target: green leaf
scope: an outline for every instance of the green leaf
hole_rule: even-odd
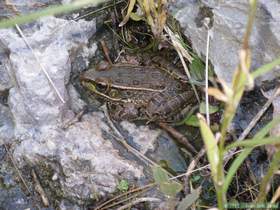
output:
[[[203,101],[204,102],[200,103],[199,110],[200,113],[205,114],[206,114],[206,103]],[[209,114],[212,114],[218,111],[220,109],[216,106],[209,105]]]
[[[178,205],[177,209],[180,210],[185,210],[187,209],[198,199],[201,192],[201,187],[198,188],[193,190],[190,194],[186,195],[186,196]]]
[[[117,187],[119,191],[120,190],[121,192],[125,192],[128,191],[129,187],[129,184],[127,180],[121,180],[118,185]]]
[[[187,126],[199,127],[199,122],[197,117],[195,116],[197,115],[192,115],[183,120],[184,124],[189,125]]]
[[[160,191],[166,195],[171,197],[175,197],[177,193],[179,193],[182,189],[183,188],[181,184],[178,183],[173,181],[174,182],[164,182],[160,184]]]
[[[195,182],[199,181],[202,177],[199,175],[194,175],[196,176],[192,176],[191,180],[194,182]]]
[[[167,172],[165,171],[160,167],[157,166],[152,168],[154,180],[155,180],[156,184],[158,184],[161,192],[168,196],[173,197],[175,197],[177,193],[181,191],[182,189],[182,185],[174,181],[169,181]]]
[[[211,173],[215,182],[217,182],[217,171],[219,160],[219,150],[218,148],[217,141],[214,136],[214,135],[210,129],[205,121],[204,117],[200,114],[197,114],[198,120],[199,118],[200,128],[201,132],[204,143],[206,148],[208,160],[210,163]]]
[[[160,185],[162,184],[160,183],[168,182],[168,174],[160,167],[157,166],[152,168],[153,174],[154,179],[157,184]]]
[[[190,72],[193,79],[200,81],[204,80],[205,65],[204,64],[200,59],[198,56],[194,56],[192,61],[190,65]]]

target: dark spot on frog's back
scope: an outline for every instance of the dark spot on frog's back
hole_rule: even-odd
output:
[[[134,80],[132,81],[133,85],[140,85],[140,81],[138,80]]]

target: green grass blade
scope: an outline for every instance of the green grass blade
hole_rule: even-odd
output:
[[[254,149],[252,148],[248,148],[244,150],[237,156],[234,161],[231,165],[226,176],[225,181],[223,187],[223,192],[226,193],[230,184],[231,183],[233,178],[236,173],[236,172],[240,166],[247,157],[251,152]]]
[[[252,75],[254,79],[272,70],[275,66],[280,65],[280,57],[271,62],[260,67],[251,73],[251,75]]]
[[[231,165],[229,169],[226,177],[223,191],[226,192],[227,192],[229,186],[236,172],[240,166],[247,157],[251,152],[253,148],[247,148],[241,152]],[[273,127],[279,123],[280,123],[280,116],[279,118],[275,118],[275,119],[271,121],[264,127],[254,136],[253,140],[256,140],[263,141],[262,139],[264,138]],[[227,148],[227,149],[231,147],[233,145],[229,145]]]
[[[233,143],[226,147],[226,150],[229,150],[236,147],[254,147],[261,146],[269,144],[280,144],[280,136],[275,136],[277,137],[272,137],[257,139],[255,138]]]
[[[278,117],[276,118],[271,121],[264,127],[259,131],[257,133],[254,137],[255,138],[264,138],[273,127],[280,123],[280,117]]]
[[[273,127],[280,123],[280,117],[278,117],[276,118],[271,121],[259,131],[257,133],[252,140],[256,140],[259,139],[261,141],[260,139],[264,138]],[[226,147],[226,150],[228,150],[232,148],[236,145],[238,146],[239,145],[237,144],[241,142],[234,142],[236,143],[231,144]],[[243,143],[245,141],[244,139]],[[245,140],[248,141],[250,140]],[[246,142],[245,144],[247,144]]]
[[[88,5],[92,4],[96,6],[98,4],[102,2],[104,2],[107,0],[78,0],[80,1],[76,1],[73,3],[64,5],[50,6],[42,10],[37,12],[33,12],[29,14],[24,15],[20,15],[12,18],[0,21],[0,29],[3,28],[13,27],[16,24],[22,24],[31,22],[41,17],[46,16],[52,15],[56,15],[73,11],[81,8]]]
[[[195,201],[199,198],[201,191],[201,187],[198,188],[193,190],[190,194],[186,195],[186,196],[183,200],[179,202],[177,209],[178,210],[185,210],[189,209],[190,206],[195,203]]]
[[[271,180],[276,171],[279,169],[280,165],[280,151],[277,151],[274,155],[266,174],[263,178],[261,182],[259,193],[259,194],[256,200],[256,203],[261,203],[265,202],[267,195],[269,187],[268,187]]]
[[[219,160],[219,151],[217,141],[214,136],[214,135],[210,129],[202,115],[198,114],[197,116],[199,120],[202,137],[206,148],[208,160],[210,162],[211,172],[212,175],[215,182],[216,180],[216,183],[218,179],[217,176],[217,172]]]

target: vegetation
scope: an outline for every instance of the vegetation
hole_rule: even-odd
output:
[[[256,0],[250,0],[250,7],[247,26],[243,41],[242,48],[239,53],[240,60],[236,70],[230,87],[225,82],[221,81],[222,90],[210,87],[207,92],[218,100],[224,103],[224,111],[220,129],[214,133],[204,118],[205,108],[205,104],[201,103],[204,108],[199,109],[202,113],[197,115],[198,122],[194,123],[194,116],[191,116],[192,121],[187,122],[193,125],[199,125],[201,133],[210,165],[212,179],[215,187],[218,207],[220,210],[225,209],[228,203],[227,193],[234,177],[245,159],[250,155],[254,148],[266,145],[274,145],[276,150],[266,174],[261,182],[259,191],[256,201],[251,201],[256,204],[266,201],[267,192],[268,186],[274,174],[279,169],[280,152],[279,148],[280,142],[280,137],[268,136],[271,129],[280,122],[280,119],[274,119],[258,132],[253,138],[240,141],[233,140],[233,144],[226,141],[228,136],[227,132],[234,117],[238,106],[245,90],[250,89],[254,86],[254,79],[266,73],[271,70],[276,66],[280,64],[280,58],[255,70],[250,73],[251,55],[249,41],[254,21],[257,5]],[[166,25],[167,16],[166,7],[167,2],[164,0],[153,1],[143,0],[129,0],[126,14],[119,26],[122,27],[131,19],[135,21],[145,21],[149,26],[156,39],[160,39],[164,32]],[[11,27],[17,24],[23,24],[35,20],[40,17],[44,16],[64,13],[79,9],[85,6],[102,2],[102,0],[86,0],[82,1],[76,1],[72,4],[47,8],[42,11],[1,21],[0,28]],[[182,190],[183,186],[179,183],[170,179],[169,175],[159,167],[152,168],[155,182],[159,188],[170,200],[170,202],[174,202],[177,194]],[[201,190],[200,188],[194,190],[189,194],[179,203],[175,203],[180,210],[185,209],[192,205],[199,197]],[[174,45],[174,37],[170,37],[174,46],[178,53],[182,53],[182,57],[190,62],[191,69],[195,70],[195,66],[189,58],[189,54],[184,51],[188,50],[184,44],[179,45]],[[118,189],[122,192],[126,192],[130,189],[127,180],[121,180]],[[226,172],[224,165],[225,157],[230,154],[232,161]],[[236,156],[231,152],[238,148],[242,148]],[[216,107],[210,107],[213,113],[217,111]],[[195,57],[194,62],[198,62],[201,67],[201,62]],[[175,33],[171,34],[169,32],[169,36],[175,36]],[[137,4],[138,9],[135,8]]]

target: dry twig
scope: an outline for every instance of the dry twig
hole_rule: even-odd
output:
[[[143,198],[139,198],[123,206],[118,208],[117,210],[122,210],[132,207],[134,205],[135,205],[139,203],[146,202],[160,202],[160,199],[156,198],[144,197]]]
[[[41,185],[35,172],[33,168],[32,171],[32,176],[35,183],[35,189],[41,197],[42,201],[44,205],[44,206],[48,207],[49,205],[49,201],[44,190]]]
[[[20,178],[20,179],[22,182],[24,186],[27,190],[30,195],[32,194],[28,186],[26,181],[24,179],[18,167],[17,166],[16,162],[12,156],[12,154],[11,154],[9,149],[8,148],[6,144],[4,144],[5,149],[9,157],[12,162],[12,163],[18,174]]]
[[[159,123],[158,123],[160,127],[166,131],[176,139],[179,143],[183,144],[186,148],[187,149],[189,149],[192,154],[196,154],[198,153],[196,149],[192,146],[186,137],[175,129],[167,124],[162,122],[161,122]]]

